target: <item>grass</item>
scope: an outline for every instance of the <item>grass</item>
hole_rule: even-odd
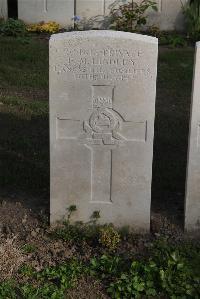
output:
[[[152,206],[153,210],[161,210],[166,213],[170,214],[175,218],[183,218],[185,182],[187,154],[189,119],[190,109],[193,68],[194,48],[174,49],[162,49],[161,47],[159,56],[158,69],[157,97],[156,102],[155,136],[154,151],[153,176],[152,197]]]
[[[43,95],[48,93],[48,46],[47,42],[34,39],[30,39],[28,44],[13,38],[0,38],[0,93],[1,111],[0,124],[1,128],[0,145],[0,165],[1,169],[0,180],[0,186],[2,191],[11,193],[24,191],[29,194],[45,196],[47,197],[49,193],[49,143],[48,120],[48,101],[44,101]],[[37,97],[33,102],[32,95],[37,94]]]
[[[93,290],[92,298],[96,298],[99,290],[101,294],[97,298],[109,298],[108,294],[113,298],[195,298],[199,298],[199,244],[187,242],[177,243],[168,239],[146,240],[141,250],[141,240],[125,233],[119,232],[119,240],[124,242],[118,242],[118,233],[113,230],[104,229],[101,239],[102,228],[92,225],[86,228],[81,224],[73,226],[66,222],[64,226],[56,229],[50,234],[46,231],[42,249],[38,240],[31,235],[30,242],[22,238],[20,245],[9,239],[0,248],[0,273],[0,298],[55,298],[89,298],[88,293]],[[0,140],[0,192],[5,195],[24,193],[33,196],[49,198],[49,145],[48,104],[48,46],[47,41],[38,39],[29,39],[29,43],[24,43],[20,40],[12,38],[0,37],[0,125],[1,129]],[[152,196],[152,210],[165,213],[176,218],[183,217],[184,193],[190,101],[194,48],[174,49],[161,48],[159,53],[154,152]],[[49,237],[57,249],[61,241],[64,248],[73,248],[73,258],[65,258],[65,263],[58,262],[55,266],[47,267],[43,259],[49,251],[43,251],[43,246],[50,247],[51,257],[53,261],[52,249],[47,241]],[[40,265],[39,269],[31,266],[36,265],[36,259]],[[139,251],[135,251],[133,244],[137,244]],[[76,209],[72,205],[69,214]],[[74,287],[79,289],[73,291]],[[44,262],[45,266],[41,267]]]
[[[0,188],[4,194],[22,191],[31,195],[44,196],[48,199],[49,193],[49,137],[48,114],[48,43],[44,40],[30,38],[28,44],[13,38],[0,37],[0,108],[1,112],[0,123],[1,130],[0,139]],[[152,200],[152,210],[166,212],[170,215],[183,215],[186,162],[190,99],[194,50],[193,48],[185,48],[181,49],[161,49],[159,56],[155,132],[155,139],[153,173]]]
[[[48,89],[48,44],[41,40],[35,39],[28,39],[28,42],[24,43],[20,39],[4,37],[5,38],[0,38],[0,75],[1,87],[12,88],[14,87],[19,89],[23,88],[27,88]]]
[[[87,298],[113,298],[117,299],[124,298],[167,298],[176,299],[199,298],[200,293],[199,286],[199,246],[194,244],[187,243],[179,245],[171,245],[165,240],[160,240],[152,242],[152,246],[148,251],[148,255],[139,259],[135,256],[130,258],[125,253],[121,255],[105,252],[86,261],[76,258],[78,257],[69,258],[63,263],[55,266],[45,267],[39,270],[29,265],[27,261],[23,264],[17,269],[17,273],[18,281],[6,279],[4,282],[0,277],[0,297],[3,299],[10,298],[39,299],[52,298],[50,299],[78,298],[70,296],[70,290],[78,286],[81,277],[89,277],[94,280],[99,281],[104,288],[104,292],[110,295],[110,297],[94,296]],[[84,293],[78,297],[81,298],[86,298]]]

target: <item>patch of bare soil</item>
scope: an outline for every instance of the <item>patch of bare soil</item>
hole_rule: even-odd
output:
[[[33,229],[35,229],[41,225],[40,215],[38,213],[37,218],[30,209],[24,208],[20,202],[10,199],[2,198],[4,199],[0,199],[0,234],[6,237],[9,237],[16,236],[22,240],[26,241],[27,236],[30,234]]]
[[[17,272],[23,263],[32,266],[38,271],[50,266],[54,266],[65,262],[69,259],[75,257],[87,263],[93,257],[99,254],[103,254],[104,250],[96,244],[91,244],[84,242],[80,245],[70,241],[64,241],[60,239],[51,237],[53,228],[49,228],[47,215],[38,206],[38,210],[34,211],[18,201],[4,198],[1,202],[0,207],[0,281],[9,278],[13,278],[19,282],[25,283],[27,278]],[[144,255],[148,250],[154,240],[162,234],[166,234],[172,237],[175,241],[184,238],[182,231],[177,227],[172,224],[165,218],[157,213],[152,216],[152,234],[142,235],[122,234],[122,240],[117,250],[116,254],[124,254],[128,257]],[[66,298],[95,299],[106,299],[108,298],[101,283],[90,277],[81,277],[75,288],[68,291]],[[27,251],[23,249],[27,246],[34,249]]]
[[[22,265],[26,260],[26,258],[23,254],[19,247],[15,245],[15,238],[11,238],[13,239],[7,239],[3,241],[5,242],[1,242],[0,247],[0,274],[1,280],[4,280],[12,278],[17,272]]]
[[[34,266],[38,271],[47,266],[52,266],[65,261],[74,255],[74,249],[71,244],[69,249],[69,245],[64,242],[60,240],[55,240],[51,238],[49,234],[50,230],[48,226],[47,218],[42,212],[37,214],[30,209],[24,208],[20,202],[6,202],[5,200],[1,202],[0,211],[0,231],[1,243],[6,242],[6,240],[14,238],[15,240],[13,245],[21,248],[25,245],[29,245],[35,248],[34,252],[27,254],[27,259],[30,265]]]
[[[17,272],[24,263],[33,267],[38,271],[42,270],[45,267],[54,266],[58,264],[66,262],[67,259],[75,257],[86,259],[90,258],[93,254],[91,248],[86,244],[82,254],[79,249],[70,242],[66,242],[62,240],[52,238],[50,234],[51,230],[48,225],[47,218],[44,214],[39,213],[40,209],[38,209],[38,215],[30,209],[25,207],[19,202],[15,202],[12,200],[1,200],[0,211],[0,281],[12,278],[21,283],[25,283],[28,278]],[[108,298],[100,282],[88,277],[81,277],[81,279],[77,282],[76,287],[68,292],[66,298],[104,299]],[[27,246],[34,249],[33,252],[27,252],[22,250]]]
[[[67,295],[67,299],[108,299],[111,298],[106,295],[104,290],[103,287],[100,282],[97,281],[90,277],[82,277],[78,282],[76,287],[73,289],[68,291]]]

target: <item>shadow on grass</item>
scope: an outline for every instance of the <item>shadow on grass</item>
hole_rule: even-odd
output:
[[[184,214],[185,179],[186,177],[187,153],[188,135],[188,124],[189,120],[188,115],[183,118],[181,116],[177,116],[178,111],[174,110],[170,115],[166,115],[163,113],[157,114],[156,118],[155,127],[154,154],[153,170],[152,189],[152,212],[159,212],[176,224],[183,226]],[[167,134],[169,138],[166,138]]]
[[[0,175],[0,195],[15,200],[15,196],[26,207],[30,208],[36,212],[41,208],[49,209],[49,132],[48,117],[35,116],[30,119],[22,119],[10,113],[1,113],[0,120],[1,134],[0,138],[1,142],[0,149],[0,166],[1,170]],[[184,193],[187,156],[187,145],[188,131],[189,113],[183,115],[179,110],[178,107],[166,114],[163,110],[156,114],[155,133],[153,173],[152,192],[152,211],[163,215],[168,218],[170,222],[183,226]],[[163,100],[158,94],[157,105]]]
[[[183,226],[184,204],[185,178],[186,172],[189,115],[194,49],[190,48],[175,50],[165,50],[160,52],[158,68],[158,76],[155,129],[154,155],[152,189],[152,212],[159,213],[168,218],[171,222]],[[6,98],[1,106],[0,125],[1,130],[0,139],[0,195],[11,198],[23,193],[22,200],[24,206],[32,207],[33,210],[37,210],[39,205],[45,205],[48,210],[49,200],[49,138],[48,115],[48,104],[44,102],[32,102]],[[42,53],[46,58],[45,49],[42,48]]]
[[[21,118],[17,115],[12,113],[0,113],[0,125],[1,129],[0,144],[0,193],[1,197],[4,197],[20,201],[27,207],[37,211],[40,207],[48,208],[49,202],[49,128],[47,116],[32,116],[28,119]]]
[[[194,50],[190,49],[168,51],[161,53],[159,57],[156,108],[155,128],[154,153],[152,187],[152,212],[159,213],[166,217],[173,223],[183,228],[184,216],[185,184],[187,160],[187,154],[190,110],[193,64]]]

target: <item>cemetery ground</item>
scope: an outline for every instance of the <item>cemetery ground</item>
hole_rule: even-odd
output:
[[[152,192],[151,235],[137,235],[129,232],[128,227],[118,231],[111,226],[99,227],[97,214],[86,227],[80,224],[74,227],[70,223],[70,215],[75,207],[67,211],[65,222],[54,228],[48,228],[49,196],[49,135],[48,112],[48,41],[37,37],[24,42],[15,38],[1,37],[0,42],[0,165],[0,281],[0,298],[141,298],[199,298],[200,257],[199,252],[200,246],[198,236],[183,234],[184,199],[190,101],[193,67],[194,48],[190,47],[176,49],[160,47],[159,54],[156,111]]]

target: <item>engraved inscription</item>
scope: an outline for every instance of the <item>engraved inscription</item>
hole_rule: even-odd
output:
[[[64,74],[71,76],[73,80],[81,80],[98,81],[96,80],[123,81],[132,80],[138,77],[145,78],[151,78],[152,76],[151,71],[149,66],[142,63],[142,59],[143,53],[141,50],[134,50],[132,51],[124,49],[114,49],[110,48],[100,49],[89,49],[75,48],[72,52],[66,44],[63,50],[63,55],[67,56],[64,64],[63,61],[56,61],[53,67],[53,71],[57,73],[57,75]]]

